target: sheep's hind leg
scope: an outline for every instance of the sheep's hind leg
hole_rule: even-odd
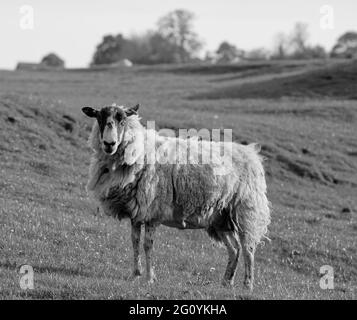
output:
[[[243,232],[239,234],[241,239],[243,256],[244,257],[245,273],[244,282],[244,286],[251,291],[252,289],[253,291],[254,275],[254,264],[255,244],[251,241],[249,241],[249,237],[244,233]]]
[[[145,226],[144,250],[145,251],[146,259],[146,275],[148,283],[153,283],[156,279],[156,278],[152,264],[152,255],[153,241],[155,230],[155,226],[149,223],[146,223]]]
[[[228,255],[228,262],[226,270],[222,281],[222,285],[227,286],[233,286],[234,284],[234,279],[239,259],[241,247],[238,236],[235,232],[225,232],[220,235],[220,236],[227,249]]]
[[[132,275],[131,273],[130,279],[134,279],[139,276],[141,275],[141,271],[140,254],[139,249],[140,251],[140,240],[141,228],[141,224],[139,223],[136,224],[132,222],[131,227],[131,237],[133,248],[133,266]]]

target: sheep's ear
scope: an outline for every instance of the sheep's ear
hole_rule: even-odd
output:
[[[96,110],[90,107],[83,107],[82,110],[82,112],[86,115],[91,118],[97,118],[99,111]]]
[[[140,105],[138,104],[126,110],[125,111],[125,112],[127,116],[135,115],[139,114],[137,112],[139,108]]]

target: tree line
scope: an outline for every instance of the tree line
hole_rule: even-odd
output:
[[[263,47],[248,51],[243,50],[228,41],[223,41],[214,52],[207,52],[203,59],[198,56],[204,46],[204,42],[194,30],[195,15],[189,11],[180,9],[171,12],[159,19],[155,28],[142,34],[125,37],[121,34],[115,35],[105,35],[102,40],[97,46],[91,64],[92,66],[109,64],[113,64],[124,59],[128,59],[135,64],[184,63],[204,60],[214,63],[234,63],[243,59],[254,60],[277,59],[310,59],[334,57],[349,58],[357,58],[357,32],[347,32],[340,37],[331,52],[327,52],[323,46],[309,44],[309,37],[308,26],[303,23],[297,23],[289,34],[281,33],[275,36],[273,50],[268,50]]]
[[[193,29],[194,14],[185,10],[176,10],[159,19],[157,24],[157,28],[140,35],[136,35],[126,38],[121,33],[115,36],[111,35],[104,36],[101,43],[97,47],[91,65],[111,64],[123,59],[130,59],[133,63],[142,64],[173,63],[192,61],[203,45],[203,43]]]

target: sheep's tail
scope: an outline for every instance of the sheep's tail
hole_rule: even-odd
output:
[[[267,199],[265,194],[259,196],[260,198],[258,201],[260,202],[258,206],[254,208],[243,203],[238,209],[237,216],[238,214],[238,223],[235,225],[239,235],[240,234],[244,240],[245,238],[245,243],[254,248],[265,239],[266,240],[270,241],[267,235],[268,230],[268,226],[270,223],[270,212],[269,203]]]
[[[260,149],[259,144],[252,144],[248,146],[253,154],[251,158],[252,164],[250,168],[251,171],[243,189],[244,189],[243,195],[237,208],[238,222],[237,224],[238,232],[242,234],[248,243],[255,247],[258,244],[264,239],[270,240],[267,236],[267,228],[271,221],[270,210],[270,204],[266,196],[267,188],[265,178],[264,169],[262,163],[263,159],[258,153]]]

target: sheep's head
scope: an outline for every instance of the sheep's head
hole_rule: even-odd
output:
[[[102,149],[106,154],[113,155],[115,154],[119,146],[123,140],[125,128],[126,119],[132,115],[136,115],[139,105],[137,105],[131,108],[127,108],[116,106],[107,106],[97,110],[91,107],[86,107],[82,108],[83,113],[89,117],[97,119],[99,130],[99,139]]]

